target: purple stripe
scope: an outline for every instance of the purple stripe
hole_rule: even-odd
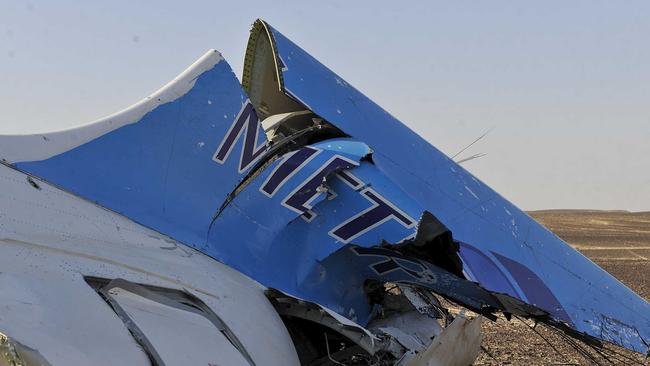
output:
[[[390,217],[394,217],[404,225],[408,227],[414,223],[411,220],[403,215],[390,204],[379,197],[369,190],[362,193],[376,205],[359,216],[353,218],[336,229],[332,234],[346,242],[373,226]]]
[[[260,128],[259,120],[251,103],[247,102],[242,109],[221,143],[213,158],[216,162],[223,163],[228,158],[235,144],[243,131],[245,130],[245,133],[239,167],[239,171],[242,172],[247,168],[259,157],[266,151],[267,146],[264,144],[256,147],[258,137]]]
[[[493,260],[478,249],[466,243],[460,242],[460,255],[464,263],[480,285],[488,290],[500,293],[504,293],[516,298],[523,300],[515,289],[510,281]]]
[[[306,205],[312,198],[320,194],[318,187],[322,185],[326,176],[337,170],[354,168],[356,164],[337,156],[324,166],[304,184],[293,194],[284,201],[286,205],[295,209],[300,212],[305,212],[312,208]]]
[[[389,207],[390,209],[391,214],[394,216],[406,226],[409,226],[414,223],[409,218],[405,216],[397,210],[392,208],[393,207]],[[362,192],[373,201],[381,205],[387,205],[388,207],[388,202],[386,202],[372,192],[373,191],[367,190],[369,191]]]
[[[549,312],[553,316],[564,321],[573,327],[573,323],[565,310],[551,291],[538,276],[525,266],[520,263],[493,252],[492,253],[510,273],[524,293],[527,298],[529,303]]]
[[[319,150],[309,147],[303,147],[281,163],[279,167],[273,172],[262,188],[262,191],[272,196],[292,173],[298,169],[304,162],[319,151]]]
[[[350,174],[346,171],[342,171],[338,173],[339,178],[340,178],[346,182],[354,188],[355,190],[363,186],[363,182],[360,181],[355,177]]]

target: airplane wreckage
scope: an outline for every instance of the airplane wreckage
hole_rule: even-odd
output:
[[[241,84],[218,52],[212,49],[162,89],[128,109],[84,126],[51,133],[0,137],[0,365],[323,365],[328,364],[471,365],[480,351],[480,318],[495,319],[497,314],[532,319],[596,346],[609,342],[645,354],[650,342],[650,304],[503,198],[265,22],[258,19],[251,29]],[[452,313],[444,306],[452,303],[472,312]]]

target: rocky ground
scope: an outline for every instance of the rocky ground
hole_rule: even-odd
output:
[[[650,212],[636,213],[616,211],[559,210],[529,212],[532,216],[626,285],[650,301]],[[562,334],[550,328],[540,325],[532,329],[532,324],[516,320],[509,322],[500,318],[496,323],[484,319],[483,326],[484,335],[483,350],[475,364],[480,365],[611,365],[647,365],[648,361],[642,356],[617,347],[607,346],[605,350],[593,350],[583,343],[568,339]]]

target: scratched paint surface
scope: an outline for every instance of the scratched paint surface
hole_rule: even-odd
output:
[[[381,175],[373,165],[360,160],[370,152],[365,144],[349,139],[335,139],[311,145],[278,159],[236,196],[212,225],[207,246],[203,250],[210,255],[232,265],[268,286],[280,288],[301,298],[305,298],[337,311],[345,316],[356,315],[353,320],[365,324],[370,311],[365,298],[355,296],[345,300],[340,297],[341,291],[362,291],[361,287],[348,288],[339,276],[328,276],[319,263],[344,246],[344,240],[337,235],[337,228],[346,227],[353,236],[355,245],[367,247],[377,246],[383,240],[398,242],[414,234],[416,221],[422,211],[418,204],[411,200]],[[309,200],[310,204],[301,211],[289,204],[316,175],[326,190],[312,189],[301,201]],[[318,174],[339,158],[345,158],[352,167],[332,170],[325,177]],[[375,215],[365,215],[366,220],[356,220],[360,215],[374,210]],[[303,165],[298,161],[288,164],[295,155],[306,161]],[[271,197],[265,189],[270,185],[276,187]],[[293,175],[281,169],[286,165],[291,165]],[[306,149],[319,152],[315,154],[300,153]],[[279,184],[275,176],[288,177]],[[224,240],[233,241],[224,246]],[[399,206],[399,212],[393,210]]]
[[[428,143],[276,30],[272,29],[279,55],[284,64],[283,73],[285,91],[353,137],[368,144],[374,150],[373,159],[376,166],[415,201],[434,214],[453,232],[455,239],[471,244],[482,252],[506,259],[496,262],[509,279],[510,285],[522,283],[532,291],[535,285],[525,278],[513,278],[524,276],[525,271],[531,271],[559,302],[563,310],[547,307],[555,301],[547,297],[539,301],[543,308],[561,319],[566,314],[578,330],[603,338],[640,352],[646,352],[650,338],[650,305],[610,275],[580,254]],[[503,289],[506,284],[492,277],[485,284]],[[515,271],[515,266],[523,266],[527,270]]]
[[[243,143],[233,143],[224,162],[218,162],[215,156],[239,114],[248,118],[246,104],[247,97],[230,67],[224,60],[199,76],[194,85],[186,94],[172,102],[159,106],[134,123],[121,127],[82,145],[48,159],[14,164],[20,169],[45,178],[49,181],[72,192],[132,218],[137,222],[156,229],[194,247],[204,245],[209,224],[216,209],[250,166],[251,159],[246,157]],[[266,138],[256,117],[252,116],[257,136],[254,146],[264,145]],[[247,137],[248,130],[242,128],[240,140]],[[243,163],[246,169],[239,174]]]
[[[577,329],[638,351],[645,351],[644,339],[650,339],[650,305],[567,245],[402,124],[275,30],[273,32],[282,61],[285,91],[352,137],[329,140],[303,147],[278,158],[249,182],[215,219],[222,202],[267,151],[265,136],[241,86],[224,60],[202,73],[191,89],[173,101],[159,106],[136,121],[47,159],[17,162],[15,166],[185,243],[253,277],[261,283],[323,305],[363,324],[372,311],[364,300],[360,284],[366,278],[396,279],[385,276],[412,275],[401,267],[383,274],[372,268],[372,256],[351,256],[346,247],[372,248],[386,241],[394,244],[413,235],[422,212],[427,209],[446,225],[460,243],[467,276],[490,290],[504,292],[538,306]],[[417,265],[401,262],[412,270],[417,270]]]

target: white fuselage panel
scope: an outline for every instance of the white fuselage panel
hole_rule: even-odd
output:
[[[185,291],[204,302],[231,329],[256,365],[298,365],[298,359],[291,339],[280,318],[266,298],[262,286],[232,269],[163,235],[137,224],[122,216],[65,192],[4,165],[0,166],[0,332],[38,352],[53,365],[151,365],[149,358],[111,306],[84,279],[89,276],[110,280],[119,278],[138,284]],[[165,363],[171,365],[181,360],[187,364],[201,364],[236,365],[249,363],[233,345],[220,335],[209,329],[210,325],[200,317],[150,304],[140,298],[140,306],[131,299],[132,312],[142,319],[142,330],[149,333],[159,355],[168,358]],[[211,346],[206,352],[191,352],[178,358],[184,351],[183,344]],[[188,319],[196,320],[186,327],[178,328]],[[155,318],[146,312],[157,308]],[[173,338],[176,330],[183,338]]]

